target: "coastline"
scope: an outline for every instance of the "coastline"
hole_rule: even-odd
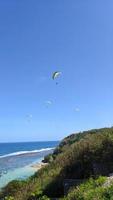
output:
[[[3,174],[0,178],[0,189],[2,189],[4,187],[10,182],[14,180],[24,180],[35,174],[35,173],[43,167],[47,165],[47,163],[44,163],[42,162],[43,158],[40,159],[35,162],[30,164],[23,167],[18,168],[11,171],[9,171],[5,174]]]
[[[44,167],[48,165],[48,163],[43,163],[42,161],[40,162],[38,164],[38,162],[31,165],[31,167],[37,170],[37,171]]]
[[[0,156],[0,189],[1,189],[7,185],[10,182],[14,180],[26,180],[26,179],[31,177],[32,176],[39,170],[43,167],[47,165],[47,163],[43,163],[43,160],[45,156],[52,153],[58,142],[56,141],[53,142],[43,142],[19,143],[10,143],[6,144],[6,143],[0,146],[1,149],[0,150],[1,155]],[[9,150],[10,148],[10,152]]]

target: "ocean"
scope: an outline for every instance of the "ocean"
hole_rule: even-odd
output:
[[[5,185],[11,181],[16,179],[20,180],[21,179],[25,179],[34,174],[37,170],[35,167],[32,167],[33,164],[41,162],[45,155],[49,155],[48,154],[53,152],[54,148],[60,143],[57,141],[47,141],[45,142],[30,142],[12,143],[0,143],[0,188],[4,187]]]

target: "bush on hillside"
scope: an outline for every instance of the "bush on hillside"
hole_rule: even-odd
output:
[[[82,184],[76,188],[74,188],[68,193],[67,197],[64,198],[64,200],[108,200],[113,199],[113,184],[108,187],[103,187],[104,182],[105,184],[106,178],[104,177],[100,177],[96,180],[92,179],[90,179],[85,183]]]

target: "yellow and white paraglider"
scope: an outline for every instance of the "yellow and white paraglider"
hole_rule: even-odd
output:
[[[52,74],[52,79],[55,80],[62,74],[60,71],[57,71]],[[58,84],[57,81],[56,84]]]

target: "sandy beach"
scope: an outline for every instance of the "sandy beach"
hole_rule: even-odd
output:
[[[47,166],[49,164],[47,163],[39,162],[41,163],[36,163],[31,165],[31,167],[36,169],[39,170],[43,167]]]

